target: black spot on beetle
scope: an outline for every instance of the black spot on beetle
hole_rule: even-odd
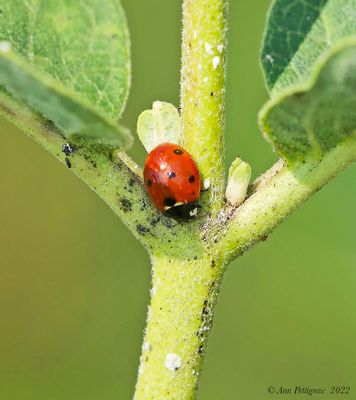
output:
[[[150,187],[152,186],[152,180],[150,179],[149,178],[146,182],[147,186]]]
[[[139,234],[144,236],[145,235],[150,232],[150,229],[140,224],[139,223],[136,227],[136,229]]]
[[[174,154],[178,155],[182,155],[183,153],[184,152],[180,149],[175,149],[173,150]]]
[[[69,159],[69,158],[66,157],[65,160],[66,165],[69,169],[70,168],[72,167],[71,162]]]
[[[169,179],[175,178],[176,177],[176,173],[172,171],[167,174]]]
[[[192,175],[189,177],[189,183],[194,183],[195,181],[195,177],[196,176]]]
[[[176,203],[176,199],[174,198],[167,197],[169,198],[165,198],[164,201],[164,205],[168,207],[171,207],[175,205]]]
[[[132,211],[132,205],[131,201],[125,198],[122,198],[120,201],[123,209],[125,213],[126,212]]]

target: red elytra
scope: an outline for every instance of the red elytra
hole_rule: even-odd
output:
[[[198,207],[197,203],[200,193],[200,181],[199,172],[195,163],[190,154],[179,145],[170,143],[162,143],[153,149],[148,155],[145,162],[144,171],[144,179],[145,185],[151,200],[155,207],[169,216],[179,220],[188,220],[194,218]]]

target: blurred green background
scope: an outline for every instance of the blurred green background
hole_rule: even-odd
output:
[[[0,202],[0,399],[9,400],[95,400],[131,399],[133,392],[149,294],[150,278],[149,263],[144,251],[107,207],[79,180],[36,144],[5,121],[0,121],[1,150],[0,167],[1,196]],[[267,387],[293,387],[297,385],[328,389],[333,385],[349,385],[353,393],[346,398],[356,398],[356,247],[355,179],[356,168],[352,167],[338,177],[291,217],[264,243],[259,245],[229,267],[220,299],[198,399],[230,399],[261,400],[276,397],[267,393]],[[256,115],[267,96],[258,62],[258,52],[269,0],[232,0],[230,9],[229,52],[226,141],[228,166],[237,154],[251,163],[255,177],[272,164],[276,157],[257,129]],[[180,0],[124,0],[132,36],[133,86],[123,122],[133,130],[138,114],[155,100],[166,100],[178,105],[180,56]],[[144,156],[142,147],[137,143],[131,154],[142,164]],[[336,397],[324,394],[323,399]]]

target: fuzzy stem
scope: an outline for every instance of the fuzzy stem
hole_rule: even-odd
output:
[[[203,181],[207,187],[209,183],[212,189],[203,198],[203,204],[207,201],[210,206],[213,215],[221,208],[224,189],[224,146],[223,133],[224,111],[225,75],[226,28],[227,0],[183,0],[183,7],[182,68],[181,81],[181,112],[183,127],[183,144],[196,160]]]
[[[221,222],[222,229],[220,229],[221,235],[212,229],[209,233],[209,240],[216,240],[216,250],[220,255],[221,261],[227,263],[243,253],[250,247],[261,240],[265,240],[271,231],[297,208],[339,173],[356,160],[356,142],[353,138],[349,138],[327,153],[323,159],[317,160],[312,158],[289,165],[284,165],[280,162],[260,179],[254,193],[239,207],[234,210],[228,210],[224,212],[226,218],[225,222]]]
[[[148,315],[146,332],[143,346],[135,397],[136,400],[157,399],[194,399],[196,391],[208,334],[211,327],[213,310],[222,273],[222,269],[208,256],[202,252],[196,259],[178,258],[171,259],[166,256],[158,256],[152,257],[153,271],[153,284],[151,292],[152,297]]]
[[[108,205],[123,221],[133,233],[149,251],[157,244],[157,237],[169,237],[176,234],[180,227],[171,225],[167,228],[168,222],[151,205],[142,183],[141,173],[135,163],[123,153],[116,155],[112,153],[111,149],[104,146],[94,145],[88,145],[81,143],[72,144],[74,152],[67,155],[62,151],[62,147],[67,141],[55,127],[52,123],[16,100],[10,95],[4,92],[0,92],[0,115],[12,122],[64,164],[68,165],[70,169],[104,200]]]

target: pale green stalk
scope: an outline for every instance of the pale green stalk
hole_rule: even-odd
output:
[[[215,213],[221,208],[224,188],[224,141],[223,137],[224,119],[225,71],[227,0],[184,0],[183,7],[182,63],[181,88],[181,112],[183,127],[183,144],[193,156],[197,163],[200,171],[204,188],[211,188],[203,198],[210,204],[211,212]]]
[[[146,332],[143,346],[135,399],[194,399],[203,359],[212,322],[212,312],[214,307],[222,273],[221,267],[203,249],[197,251],[190,260],[186,254],[172,258],[162,255],[152,256],[153,278],[151,293],[151,303],[148,314]]]
[[[186,225],[181,243],[175,240],[171,250],[165,246],[160,254],[153,253],[152,259],[153,277],[151,299],[135,397],[137,399],[193,399],[195,395],[207,339],[211,326],[214,307],[223,269],[215,260],[209,244],[204,241],[204,226],[199,222]],[[223,131],[225,78],[226,20],[227,4],[225,0],[184,0],[183,5],[183,30],[181,91],[182,141],[185,148],[192,154],[198,165],[203,185],[208,191],[202,203],[212,215],[216,215],[223,205],[224,180],[223,147]]]
[[[195,222],[179,223],[164,216],[151,205],[143,185],[140,168],[123,153],[112,153],[110,145],[89,144],[73,136],[74,153],[65,156],[61,148],[67,140],[54,124],[29,108],[28,104],[42,99],[42,113],[46,110],[56,117],[55,122],[66,120],[66,110],[78,102],[83,123],[101,120],[93,109],[71,96],[59,96],[63,101],[63,109],[48,109],[47,99],[63,92],[56,93],[56,88],[17,58],[3,58],[3,66],[8,66],[7,86],[17,88],[26,104],[15,100],[8,92],[0,91],[0,114],[12,121],[67,166],[101,197],[123,221],[147,249],[151,258],[153,275],[151,298],[135,396],[136,400],[194,399],[213,318],[213,313],[225,266],[255,243],[266,238],[273,228],[337,174],[356,159],[356,145],[351,117],[355,102],[352,91],[338,92],[338,132],[338,145],[330,145],[321,160],[310,149],[294,158],[287,166],[280,161],[250,188],[248,199],[238,206],[243,196],[236,196],[235,190],[245,190],[249,167],[242,174],[243,182],[236,182],[228,194],[229,205],[224,198],[223,134],[227,0],[183,0],[183,25],[181,107],[183,144],[197,161],[205,191],[202,196],[202,207]],[[316,111],[325,103],[325,93],[334,99],[331,87],[348,88],[353,81],[346,79],[353,70],[355,52],[351,48],[331,60],[317,83],[315,78],[306,86],[295,88],[272,102],[273,107],[264,110],[261,127],[270,140],[283,144],[282,149],[294,149],[289,142],[298,132],[297,145],[303,132],[319,132],[320,126],[328,133],[327,127],[302,118],[312,105]],[[17,86],[17,78],[20,74],[28,80],[28,85]],[[292,119],[294,110],[301,112]],[[296,120],[301,122],[296,128],[293,124]]]
[[[183,43],[182,56],[181,111],[183,123],[183,143],[197,161],[204,181],[209,181],[211,185],[205,197],[198,222],[184,224],[177,237],[167,241],[164,237],[160,237],[160,244],[151,254],[153,274],[151,298],[135,396],[135,400],[158,399],[191,399],[195,397],[205,349],[213,318],[214,308],[225,266],[234,258],[240,255],[257,241],[264,240],[274,227],[329,180],[356,158],[356,144],[351,140],[344,141],[320,161],[312,158],[286,166],[281,161],[256,182],[252,194],[241,206],[228,206],[224,204],[223,192],[225,187],[223,176],[223,138],[224,56],[226,22],[226,2],[221,0],[184,0],[183,5]]]
[[[212,237],[218,241],[216,250],[225,263],[229,262],[246,251],[252,245],[267,238],[268,234],[281,222],[310,197],[350,164],[356,161],[356,143],[353,138],[349,138],[330,151],[320,160],[310,158],[306,160],[294,163],[289,166],[283,166],[281,161],[260,179],[255,192],[239,208],[223,211],[226,218],[225,223],[218,228],[219,232],[212,233]]]

